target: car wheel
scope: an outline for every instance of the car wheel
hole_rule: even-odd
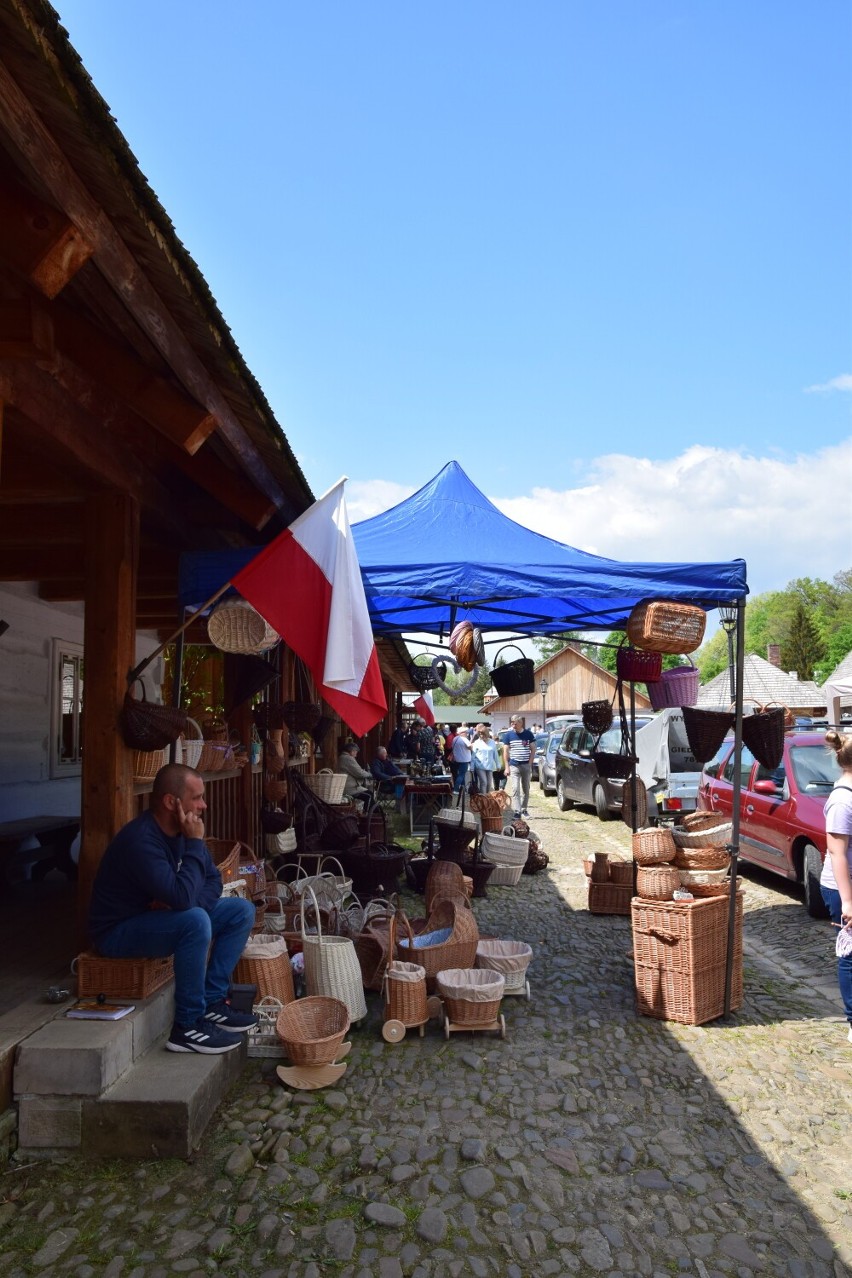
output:
[[[803,858],[803,879],[805,906],[810,917],[817,918],[826,918],[828,913],[821,894],[819,883],[822,866],[819,850],[812,844],[808,843],[805,847]]]
[[[593,799],[596,812],[600,820],[604,821],[610,820],[612,815],[607,805],[606,795],[602,786],[596,785],[593,792]]]
[[[569,811],[573,806],[573,801],[566,795],[563,779],[560,775],[557,779],[556,793],[557,795],[557,803],[560,811]]]

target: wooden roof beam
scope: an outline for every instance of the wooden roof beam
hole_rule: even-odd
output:
[[[16,300],[0,300],[0,359],[52,359],[54,350],[53,326],[45,303],[39,305],[35,297]]]
[[[64,544],[70,541],[82,544],[84,506],[82,501],[72,504],[51,504],[44,502],[35,502],[6,505],[3,501],[4,492],[0,488],[0,543],[7,546],[37,544],[43,545]]]
[[[216,429],[216,419],[181,391],[155,374],[119,343],[112,341],[100,330],[69,309],[56,307],[55,312],[56,345],[60,351],[102,384],[165,437],[192,456]]]
[[[108,217],[89,192],[29,100],[4,65],[0,61],[0,129],[37,172],[53,200],[93,247],[92,259],[191,396],[215,418],[223,436],[257,487],[269,498],[286,519],[289,515],[289,503],[221,391]]]
[[[92,255],[92,247],[78,228],[67,216],[38,198],[19,184],[4,170],[0,184],[0,253],[5,260],[29,280],[48,298],[56,297]]]

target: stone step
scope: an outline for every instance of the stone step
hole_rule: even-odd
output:
[[[81,1109],[81,1150],[87,1156],[131,1158],[188,1158],[198,1146],[214,1111],[239,1076],[246,1059],[247,1047],[216,1056],[174,1053],[165,1050],[165,1035],[99,1098],[83,1099]]]

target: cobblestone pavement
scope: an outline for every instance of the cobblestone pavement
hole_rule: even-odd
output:
[[[693,1028],[636,1016],[629,918],[589,915],[581,859],[595,849],[627,853],[630,834],[620,822],[600,823],[591,812],[562,813],[536,790],[531,820],[552,859],[549,870],[475,904],[481,930],[532,943],[531,999],[504,999],[508,1036],[457,1034],[447,1043],[436,1024],[394,1046],[381,1040],[378,996],[371,996],[369,1022],[353,1032],[348,1071],[336,1089],[310,1093],[285,1091],[274,1076],[274,1062],[252,1060],[193,1163],[93,1164],[78,1160],[11,1167],[0,1180],[0,1273],[149,1278],[217,1273],[283,1278],[441,1278],[445,1276],[648,1275],[843,1277],[852,1261],[852,1161],[849,1156],[851,1055],[836,989],[830,926],[808,919],[793,889],[765,878],[745,880],[745,1005],[731,1020]]]

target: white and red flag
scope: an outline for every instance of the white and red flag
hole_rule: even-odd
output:
[[[414,712],[422,717],[425,723],[429,726],[434,726],[435,722],[435,718],[431,691],[422,692],[413,705]]]
[[[352,539],[343,491],[342,479],[240,570],[231,582],[308,666],[324,700],[336,711],[356,736],[362,736],[386,715],[387,705],[357,556]]]

